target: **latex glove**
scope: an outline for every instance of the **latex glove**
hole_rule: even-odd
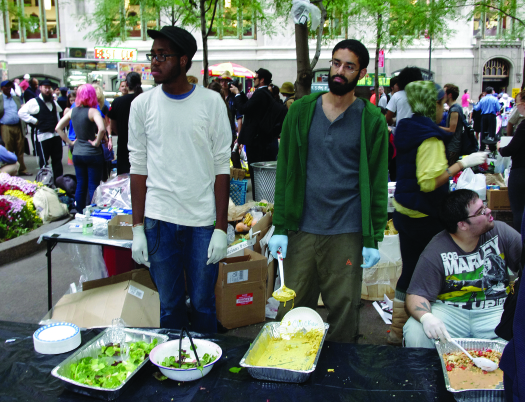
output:
[[[360,266],[363,268],[370,268],[377,264],[378,263],[380,259],[380,255],[378,249],[372,248],[363,247],[362,253],[363,257],[363,265]]]
[[[277,258],[277,253],[279,250],[280,247],[281,249],[281,253],[283,258],[286,258],[287,247],[288,243],[288,236],[286,235],[273,235],[270,240],[268,245],[271,253],[274,257],[275,258]]]
[[[132,252],[132,257],[135,262],[143,265],[147,265],[148,257],[148,251],[147,240],[145,234],[143,225],[139,225],[132,228],[133,233]]]
[[[487,160],[487,152],[478,152],[465,156],[462,160],[458,161],[463,167],[463,169],[480,165],[486,162]]]
[[[221,260],[226,257],[227,253],[227,235],[224,231],[219,229],[215,229],[213,233],[209,244],[208,253],[208,258],[207,265],[217,263]]]
[[[424,331],[428,338],[433,339],[439,338],[443,342],[451,338],[447,330],[445,325],[442,320],[435,316],[431,313],[425,313],[420,319],[420,321],[423,326]]]

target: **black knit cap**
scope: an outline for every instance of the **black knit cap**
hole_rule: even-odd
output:
[[[152,38],[155,39],[162,37],[169,39],[171,41],[184,52],[184,54],[188,56],[189,60],[191,60],[195,54],[197,50],[197,44],[195,39],[192,34],[185,30],[181,28],[173,26],[164,26],[160,31],[154,30],[147,30],[148,35]]]
[[[367,68],[370,59],[368,50],[360,41],[352,39],[348,39],[340,42],[335,46],[332,52],[332,56],[338,49],[347,49],[351,51],[357,55],[360,65],[360,69],[364,69]]]

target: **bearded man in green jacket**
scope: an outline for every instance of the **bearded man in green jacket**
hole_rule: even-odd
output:
[[[359,311],[363,268],[370,268],[379,261],[378,242],[382,240],[387,220],[388,154],[388,137],[387,124],[381,110],[367,100],[356,97],[354,92],[358,81],[366,75],[369,61],[369,53],[365,46],[357,40],[343,40],[333,48],[329,81],[329,92],[312,94],[295,101],[291,106],[283,125],[278,158],[273,222],[276,230],[268,246],[275,257],[279,248],[283,254],[286,286],[296,292],[295,306],[317,307],[320,292],[329,313],[327,321],[330,325],[327,339],[339,342],[356,342],[358,337]],[[281,319],[292,306],[289,302],[286,307],[281,303],[277,318]]]

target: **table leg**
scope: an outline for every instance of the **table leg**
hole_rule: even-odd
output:
[[[51,254],[57,243],[57,242],[52,241],[48,240],[47,243],[47,251],[46,255],[47,259],[48,283],[48,311],[51,310],[52,306],[52,267]]]

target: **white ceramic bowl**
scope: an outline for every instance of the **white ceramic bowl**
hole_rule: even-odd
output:
[[[158,366],[163,375],[173,380],[180,381],[193,381],[203,377],[210,371],[213,366],[222,356],[222,349],[216,344],[210,341],[198,339],[193,339],[193,342],[196,347],[199,358],[207,353],[211,356],[218,356],[215,360],[204,366],[202,372],[198,368],[188,369],[182,369],[162,366],[161,363],[167,357],[174,356],[178,359],[179,351],[179,339],[157,345],[151,352],[149,356],[151,362]],[[183,338],[182,345],[182,349],[189,353],[191,360],[195,360],[195,355],[194,351],[190,349],[191,346],[189,338]]]

